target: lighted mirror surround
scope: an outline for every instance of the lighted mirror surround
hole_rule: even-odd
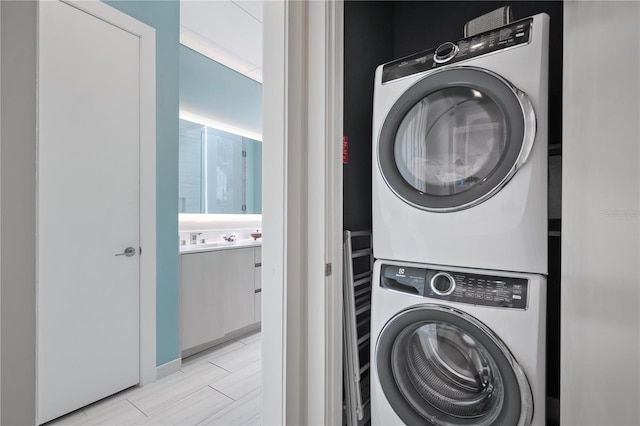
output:
[[[228,214],[261,214],[262,187],[261,183],[262,167],[262,142],[244,135],[212,126],[181,118],[179,122],[179,213]]]

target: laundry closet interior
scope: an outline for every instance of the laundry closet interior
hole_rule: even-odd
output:
[[[465,23],[504,6],[511,6],[514,22],[543,13],[549,16],[548,57],[548,164],[547,188],[548,198],[547,219],[548,235],[547,239],[546,310],[546,406],[545,419],[538,418],[534,423],[556,424],[559,418],[560,378],[560,288],[561,194],[563,24],[563,2],[544,2],[432,1],[424,2],[402,1],[393,2],[365,1],[345,1],[344,12],[344,134],[347,153],[343,170],[344,188],[344,229],[353,232],[375,230],[372,208],[376,209],[376,201],[372,199],[373,174],[377,163],[372,142],[374,92],[374,74],[378,66],[438,46],[447,41],[456,42],[464,38]],[[415,233],[420,234],[420,226],[415,226]],[[370,389],[363,389],[363,399],[367,398],[365,394]],[[374,278],[372,286],[380,285]],[[372,254],[376,256],[375,243]],[[373,364],[375,359],[365,360]],[[372,338],[370,345],[376,344]],[[406,238],[417,238],[413,235]]]

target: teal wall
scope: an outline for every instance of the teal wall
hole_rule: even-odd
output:
[[[179,49],[179,2],[174,0],[104,1],[111,6],[156,29],[156,117],[157,121],[156,174],[156,225],[157,253],[156,257],[157,287],[156,291],[157,305],[156,343],[157,347],[157,365],[161,365],[180,357],[179,344],[179,263],[177,238],[178,231],[178,147]]]
[[[247,214],[262,214],[262,153],[263,143],[257,141],[248,139],[247,142]]]
[[[210,59],[186,47],[180,45],[180,58],[179,87],[180,95],[179,104],[181,110],[239,128],[257,133],[262,135],[262,85],[257,82]]]
[[[107,4],[154,28],[156,32],[156,106],[157,110],[156,187],[157,290],[157,323],[156,327],[157,355],[157,365],[161,365],[180,357],[179,338],[179,258],[177,241],[178,229],[178,121],[179,109],[253,132],[262,134],[262,85],[214,61],[179,44],[179,1],[173,0],[102,0]]]

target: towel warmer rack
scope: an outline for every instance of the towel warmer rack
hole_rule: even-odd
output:
[[[373,262],[372,237],[371,231],[344,231],[343,305],[344,313],[343,325],[344,331],[343,335],[344,345],[343,353],[344,361],[343,375],[344,379],[346,422],[347,426],[358,426],[366,424],[370,418],[370,343],[371,297]]]

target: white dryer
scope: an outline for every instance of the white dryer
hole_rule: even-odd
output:
[[[372,295],[371,357],[371,425],[466,425],[487,426],[545,424],[545,393],[546,279],[542,275],[499,272],[379,260],[375,262]]]
[[[547,274],[547,162],[548,36],[549,16],[540,14],[501,28],[409,56],[377,67],[375,78],[373,121],[373,246],[375,258]]]

